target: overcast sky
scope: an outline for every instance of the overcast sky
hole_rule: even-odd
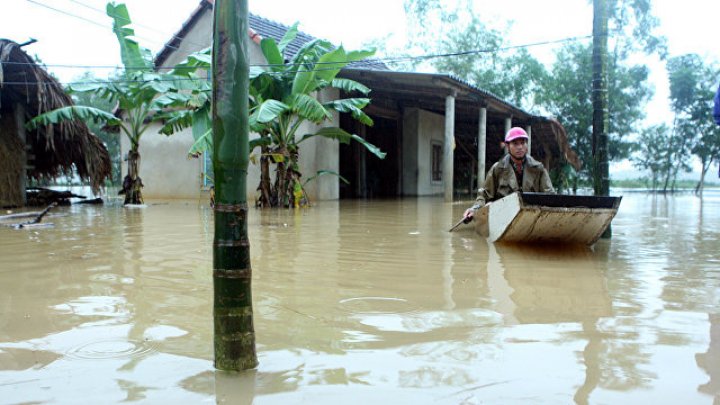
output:
[[[120,64],[117,44],[110,30],[110,19],[104,15],[105,0],[3,0],[3,11],[0,15],[0,36],[21,42],[34,37],[39,42],[26,48],[30,54],[37,54],[64,81],[69,81],[91,67],[98,76],[106,76],[111,70],[101,66],[116,66]],[[403,41],[405,24],[402,0],[366,0],[358,1],[336,0],[249,0],[250,11],[270,19],[289,25],[298,20],[303,32],[354,48],[372,39],[388,37]],[[549,41],[591,34],[592,9],[587,0],[476,0],[483,20],[491,27],[502,29],[511,23],[509,43],[515,45]],[[654,0],[653,11],[661,19],[660,33],[668,36],[671,56],[693,52],[718,61],[718,39],[717,18],[720,14],[720,0]],[[140,43],[156,53],[166,43],[199,4],[199,0],[126,0]],[[647,110],[652,122],[665,120],[667,115],[667,82],[663,66],[649,59],[657,95]],[[552,53],[550,47],[530,48],[541,58]],[[67,65],[75,67],[63,68],[56,65]]]
[[[69,82],[86,70],[93,70],[97,76],[105,77],[113,70],[104,67],[121,65],[116,41],[111,31],[111,22],[104,12],[106,0],[1,0],[3,7],[0,16],[0,37],[20,42],[35,38],[38,42],[25,48],[30,55],[37,54],[63,82]],[[352,50],[373,39],[389,37],[400,42],[404,39],[405,18],[401,0],[249,0],[250,12],[289,25],[299,20],[301,30],[311,35],[341,43]],[[503,29],[510,24],[508,44],[518,45],[590,35],[592,24],[592,8],[587,0],[475,0],[482,19],[489,27]],[[715,61],[720,60],[718,20],[720,13],[720,0],[653,0],[653,12],[661,21],[659,33],[668,37],[671,57],[693,52]],[[200,0],[126,0],[139,42],[154,52],[158,52],[199,4]],[[648,123],[668,122],[668,85],[663,64],[646,58],[643,62],[651,66],[656,95],[648,107]],[[550,47],[535,47],[530,49],[547,64]]]

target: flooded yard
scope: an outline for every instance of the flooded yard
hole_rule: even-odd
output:
[[[702,200],[688,193],[674,196],[626,193],[613,224],[613,239],[600,241],[591,249],[558,249],[490,244],[467,226],[448,233],[469,203],[449,204],[434,198],[393,200],[324,202],[305,210],[250,211],[249,232],[252,256],[255,321],[259,368],[239,374],[218,372],[213,369],[212,268],[213,215],[205,201],[150,201],[145,209],[127,209],[118,205],[57,207],[45,219],[53,228],[23,229],[0,228],[0,404],[39,403],[86,403],[371,404],[587,403],[720,404],[720,191],[708,191]]]

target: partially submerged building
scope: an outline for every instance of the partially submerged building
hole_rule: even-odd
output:
[[[18,43],[5,39],[0,39],[0,206],[23,206],[25,202],[25,190],[28,179],[43,180],[54,179],[60,176],[76,174],[84,181],[88,181],[95,193],[99,192],[106,178],[110,178],[111,166],[109,154],[99,138],[92,134],[86,125],[79,120],[27,130],[24,125],[32,118],[42,113],[73,104],[72,100],[64,91],[61,85],[28,55]]]
[[[355,80],[370,88],[371,103],[365,110],[375,122],[373,126],[362,125],[344,114],[336,114],[330,124],[360,136],[387,152],[387,156],[383,161],[366,152],[360,144],[347,145],[317,137],[303,143],[300,153],[301,172],[309,177],[321,170],[334,171],[350,181],[348,186],[333,176],[320,176],[305,187],[312,200],[348,198],[443,195],[449,200],[457,193],[472,193],[490,166],[502,156],[501,142],[506,131],[512,126],[523,126],[531,135],[531,153],[549,169],[568,163],[579,169],[580,163],[568,143],[564,128],[558,121],[529,113],[491,94],[450,75],[391,71],[381,63],[351,64],[338,75]],[[206,183],[209,161],[185,159],[193,140],[189,130],[166,139],[162,136],[147,136],[142,139],[144,194],[148,198],[169,197],[196,198],[201,195]],[[213,0],[202,0],[190,17],[156,57],[156,66],[161,69],[171,67],[183,61],[189,55],[207,48],[211,43],[213,28]],[[281,39],[288,27],[250,13],[250,65],[267,64],[258,45],[262,37]],[[315,38],[301,32],[286,48],[285,58],[289,58],[304,44]],[[253,202],[259,180],[259,167],[251,165],[248,182],[248,200]],[[323,90],[318,96],[321,101],[337,98],[337,90]],[[317,131],[318,127],[308,122],[301,134]]]

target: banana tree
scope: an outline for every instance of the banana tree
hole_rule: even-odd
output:
[[[106,82],[88,83],[70,86],[69,91],[81,93],[87,92],[92,93],[115,104],[123,116],[123,120],[91,106],[80,106],[66,107],[45,113],[34,118],[27,124],[29,128],[75,119],[92,120],[114,127],[127,136],[130,146],[127,156],[128,168],[120,193],[125,195],[124,204],[143,204],[142,191],[143,184],[139,175],[140,159],[139,147],[141,137],[153,122],[167,120],[167,109],[182,107],[192,109],[203,104],[202,97],[206,97],[208,82],[200,80],[191,80],[175,71],[168,73],[155,73],[150,51],[140,46],[134,39],[134,30],[128,26],[132,23],[127,8],[124,4],[107,3],[106,12],[113,20],[113,30],[120,46],[122,62],[125,68],[122,76],[115,80]],[[164,122],[163,131],[167,132],[167,126],[177,125],[177,122]]]
[[[309,181],[323,175],[331,174],[339,176],[342,181],[347,181],[334,171],[320,170],[304,182],[299,181],[302,175],[298,166],[300,144],[314,137],[323,137],[336,140],[346,144],[353,140],[360,143],[381,160],[386,155],[380,149],[356,135],[337,127],[324,127],[314,133],[298,134],[304,122],[319,124],[332,120],[332,111],[347,113],[362,123],[371,127],[373,120],[361,110],[371,101],[363,96],[338,99],[322,103],[317,100],[316,94],[324,89],[335,88],[347,94],[356,93],[367,95],[371,89],[355,81],[335,77],[349,63],[364,59],[374,54],[371,50],[347,51],[342,47],[335,48],[329,42],[322,40],[311,41],[301,48],[288,63],[283,56],[286,46],[297,37],[297,23],[289,29],[278,43],[272,37],[261,40],[261,50],[267,62],[263,67],[251,65],[249,76],[250,82],[249,97],[250,115],[249,122],[251,131],[260,135],[249,142],[251,152],[260,147],[260,153],[251,156],[251,161],[260,164],[260,181],[257,205],[267,207],[298,205],[307,199],[303,186]],[[168,128],[168,133],[192,125],[195,142],[188,153],[193,156],[212,150],[213,136],[206,123],[207,119],[200,116],[199,111],[209,111],[208,107],[198,107],[194,113],[184,111],[183,119],[168,118],[168,122],[176,122],[176,127]],[[207,58],[211,50],[205,50],[189,58],[189,64],[182,66],[184,73],[189,74],[195,69],[211,69]],[[276,165],[275,183],[271,185],[270,164]]]
[[[373,50],[347,51],[341,46],[337,48],[325,40],[316,40],[306,43],[286,64],[283,54],[287,45],[294,40],[298,32],[296,23],[285,34],[278,44],[273,38],[266,38],[261,41],[261,50],[268,63],[266,67],[252,67],[250,71],[250,105],[252,113],[250,117],[251,129],[260,135],[256,145],[261,147],[260,161],[261,172],[259,204],[263,206],[287,206],[298,205],[304,194],[298,162],[300,143],[315,137],[324,137],[346,143],[354,140],[365,146],[368,150],[381,159],[385,157],[385,153],[363,139],[338,127],[324,127],[314,133],[304,134],[297,133],[304,122],[319,124],[332,120],[332,112],[349,113],[355,119],[368,126],[373,125],[373,121],[362,109],[370,103],[369,98],[363,97],[342,98],[322,103],[314,96],[320,91],[333,88],[348,94],[355,93],[368,94],[370,89],[358,82],[337,77],[338,73],[350,63],[364,59],[374,54]],[[275,163],[277,168],[274,186],[270,186],[269,163]],[[332,172],[322,171],[317,174]]]

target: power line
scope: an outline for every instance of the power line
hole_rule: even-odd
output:
[[[33,4],[43,7],[61,14],[81,20],[91,24],[97,26],[107,29],[109,27],[106,25],[98,22],[78,15],[67,11],[62,10],[34,0],[25,0]],[[161,41],[151,39],[146,37],[135,35],[138,38],[151,42],[160,44],[164,44],[169,47],[173,49],[178,50],[178,48],[173,46],[168,45]]]
[[[152,27],[135,22],[128,18],[112,13],[110,16],[124,21],[133,24],[134,26],[143,28],[149,31],[164,35],[168,34]],[[67,0],[72,2],[106,16],[109,15],[104,11],[92,6],[78,0]],[[177,39],[184,40],[191,44],[202,47],[206,47],[204,45],[194,42],[186,38],[182,37],[172,34],[171,39]],[[178,48],[172,47],[174,49]]]
[[[398,63],[449,57],[467,56],[488,53],[494,53],[517,49],[568,42],[592,38],[592,35],[570,37],[556,40],[537,42],[533,43],[495,48],[491,48],[436,54],[431,54],[415,56],[405,56],[378,58],[367,59],[362,61],[364,64]],[[47,67],[70,68],[97,69],[138,70],[143,70],[148,68],[144,66],[136,66],[125,67],[114,65],[83,65],[61,64],[43,64]],[[270,68],[287,66],[287,64],[249,64],[250,67]],[[313,65],[336,65],[340,63],[346,63],[349,61],[339,62],[317,62]],[[11,65],[34,65],[34,63],[24,62],[4,62],[4,64]],[[156,67],[157,70],[173,70],[177,67]],[[187,67],[187,69],[193,69],[193,67]],[[300,71],[299,69],[292,72]],[[310,70],[301,70],[304,71],[312,71]]]

